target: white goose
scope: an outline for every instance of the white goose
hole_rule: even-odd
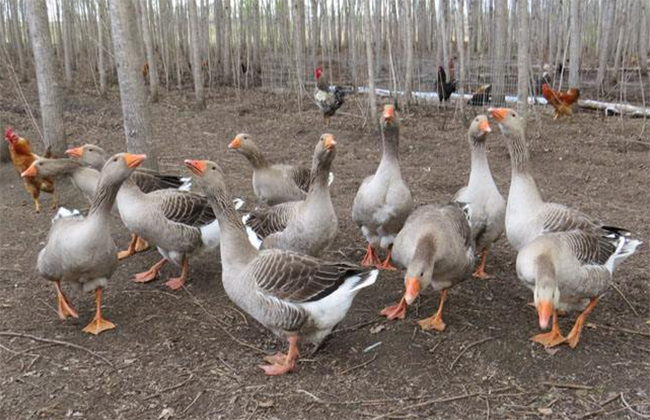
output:
[[[481,261],[473,276],[484,280],[490,277],[485,271],[486,259],[491,245],[500,238],[504,230],[506,204],[495,183],[491,173],[486,153],[485,142],[487,135],[492,131],[485,115],[479,115],[471,123],[468,134],[471,151],[471,170],[468,184],[457,192],[454,201],[470,204],[470,221],[472,228],[472,234],[476,251],[481,253]]]
[[[506,213],[506,234],[512,246],[519,252],[517,258],[517,274],[521,281],[533,291],[541,328],[546,329],[552,316],[553,320],[551,332],[534,336],[532,340],[549,347],[567,343],[573,348],[577,346],[585,320],[612,281],[612,275],[617,265],[635,252],[641,242],[632,238],[629,232],[623,229],[607,226],[578,211],[562,205],[543,201],[533,178],[528,150],[521,120],[514,109],[489,109],[506,137],[512,165],[512,178]],[[563,337],[559,329],[557,318],[557,309],[583,311],[578,317],[573,328],[567,337]]]

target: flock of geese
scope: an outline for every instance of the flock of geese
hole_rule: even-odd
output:
[[[485,143],[492,130],[487,115],[476,116],[467,134],[471,151],[471,171],[468,184],[449,203],[425,205],[415,209],[411,191],[401,175],[399,161],[399,119],[392,105],[385,105],[380,120],[383,154],[376,172],[363,180],[354,199],[352,217],[367,240],[367,252],[360,265],[320,260],[318,256],[334,242],[339,227],[329,190],[337,144],[332,134],[323,134],[315,147],[311,169],[269,163],[249,134],[239,134],[227,147],[247,158],[253,169],[252,183],[255,194],[263,205],[245,215],[237,211],[242,202],[232,199],[226,187],[226,177],[217,163],[204,160],[184,160],[203,193],[187,191],[179,178],[139,168],[146,155],[122,153],[111,156],[94,144],[68,150],[69,159],[37,159],[21,176],[26,177],[69,177],[91,204],[88,214],[56,218],[36,264],[41,275],[55,284],[60,319],[79,316],[61,288],[61,282],[79,284],[85,292],[96,292],[96,315],[84,331],[95,335],[116,326],[102,316],[101,296],[119,261],[153,244],[163,258],[148,270],[135,276],[135,282],[147,282],[157,278],[163,265],[170,261],[181,268],[181,275],[166,282],[171,289],[181,288],[188,278],[190,257],[200,252],[220,249],[223,287],[231,300],[260,323],[290,342],[288,352],[266,357],[267,364],[260,366],[268,375],[282,375],[295,369],[299,354],[299,341],[318,346],[346,314],[359,290],[374,284],[381,270],[405,269],[405,292],[400,302],[381,311],[388,319],[403,319],[419,293],[429,285],[441,292],[437,313],[419,322],[422,328],[444,331],[443,308],[449,289],[472,274],[478,278],[488,278],[484,264],[491,246],[505,232],[510,245],[518,252],[516,263],[517,276],[533,292],[541,329],[552,329],[531,339],[549,348],[564,343],[576,347],[586,318],[611,283],[614,268],[642,244],[625,230],[605,225],[576,210],[560,204],[544,202],[534,180],[522,122],[516,111],[503,108],[489,109],[507,144],[513,170],[507,202],[503,199],[490,173]],[[128,249],[119,254],[108,225],[112,213],[117,213],[133,237]],[[558,311],[581,311],[570,334],[563,336],[557,322]]]

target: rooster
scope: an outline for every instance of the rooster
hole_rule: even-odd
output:
[[[555,110],[554,115],[554,120],[564,115],[569,117],[573,114],[571,106],[579,99],[579,90],[576,88],[570,88],[568,91],[564,92],[552,90],[546,82],[542,86],[542,93],[544,97]]]
[[[492,99],[491,94],[492,84],[486,84],[481,86],[473,92],[472,97],[468,100],[468,104],[478,106],[485,105],[490,103]]]
[[[323,70],[320,66],[315,69],[315,75],[317,80],[316,89],[314,93],[314,99],[318,107],[323,113],[323,120],[325,125],[327,126],[329,117],[333,116],[336,112],[344,103],[344,99],[347,91],[337,86],[330,86],[329,80],[323,74]]]
[[[32,154],[29,140],[18,136],[11,127],[7,127],[5,133],[5,138],[9,145],[11,160],[17,172],[21,175],[33,162],[40,157],[33,153]],[[49,178],[35,178],[23,177],[25,188],[32,196],[35,206],[36,213],[39,213],[41,209],[39,198],[41,190],[54,195],[54,199],[52,208],[58,207],[58,200],[56,194],[53,180]],[[52,157],[49,148],[45,152],[45,157]]]
[[[440,101],[447,101],[456,90],[457,84],[454,74],[454,68],[453,61],[451,58],[449,61],[449,68],[451,79],[448,83],[446,73],[443,67],[441,65],[438,69],[438,76],[437,91],[438,97]]]

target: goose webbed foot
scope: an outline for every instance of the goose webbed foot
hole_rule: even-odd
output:
[[[367,267],[373,267],[377,266],[382,263],[381,262],[373,248],[370,244],[368,244],[366,254],[363,259],[361,263],[362,266]]]
[[[553,312],[553,320],[551,332],[538,334],[532,337],[531,340],[538,343],[543,345],[547,348],[554,347],[563,343],[567,340],[565,338],[561,333],[559,327],[557,311],[555,309]]]
[[[84,332],[92,334],[97,335],[104,331],[112,329],[116,327],[113,323],[103,318],[101,312],[102,288],[95,289],[96,305],[96,313],[94,318],[83,330]]]
[[[183,287],[186,282],[188,278],[189,272],[189,259],[186,255],[183,260],[182,271],[179,277],[169,279],[165,284],[168,287],[173,290],[177,290]]]
[[[135,252],[137,253],[142,252],[147,250],[151,247],[150,246],[148,242],[142,238],[138,236],[136,240],[135,248]]]
[[[60,287],[60,282],[57,278],[54,283],[57,292],[58,308],[57,312],[60,319],[65,320],[69,316],[74,318],[78,318],[78,314],[76,310],[72,306],[68,299],[62,291]]]
[[[380,312],[380,315],[386,316],[388,320],[392,320],[397,319],[403,320],[406,315],[408,306],[407,306],[405,297],[404,299],[403,297],[397,305],[387,307]]]
[[[390,271],[395,271],[398,269],[392,265],[390,261],[391,261],[392,249],[389,249],[388,254],[385,260],[379,264],[376,265],[377,268]]]
[[[586,308],[578,317],[575,322],[574,326],[566,338],[566,342],[571,348],[575,348],[578,344],[581,334],[583,327],[587,317],[597,304],[599,297],[594,297],[596,298],[592,298],[589,304]]]
[[[299,350],[298,346],[299,336],[292,336],[288,338],[290,344],[288,354],[284,355],[283,353],[279,352],[274,355],[265,357],[265,360],[271,364],[267,365],[258,365],[264,371],[266,375],[273,376],[283,375],[293,371],[296,367],[296,363],[299,356]]]
[[[448,289],[443,289],[441,295],[440,300],[439,307],[436,313],[432,316],[428,318],[418,321],[419,324],[423,330],[435,330],[441,332],[445,330],[446,326],[443,320],[443,311],[444,305],[448,295]]]
[[[164,257],[163,259],[150,268],[148,271],[136,274],[134,277],[133,281],[140,283],[148,282],[154,280],[158,275],[161,269],[167,261]]]
[[[118,252],[117,258],[120,260],[127,258],[135,254],[136,252],[136,246],[138,238],[138,236],[134,234],[132,234],[132,238],[130,243],[127,249],[123,251]]]

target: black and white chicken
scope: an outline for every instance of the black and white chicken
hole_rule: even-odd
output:
[[[337,86],[330,86],[329,80],[323,74],[323,70],[320,66],[315,69],[315,75],[317,80],[316,89],[314,95],[314,99],[318,107],[323,113],[324,124],[327,126],[329,117],[333,116],[339,108],[343,105],[345,96],[347,91]]]
[[[449,68],[451,79],[450,81],[447,81],[447,76],[444,69],[441,65],[438,70],[437,91],[438,97],[440,101],[447,101],[451,97],[452,93],[456,91],[457,83],[454,76],[454,71],[453,62],[451,58],[449,61]]]

